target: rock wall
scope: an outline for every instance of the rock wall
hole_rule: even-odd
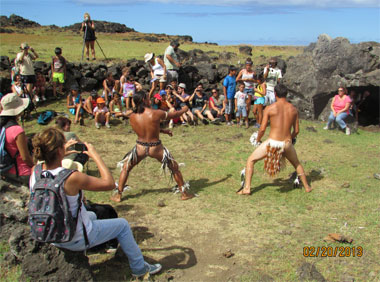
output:
[[[340,37],[333,39],[324,34],[319,36],[318,41],[308,46],[303,54],[287,59],[287,70],[285,75],[283,81],[289,89],[292,102],[296,104],[303,117],[326,119],[331,99],[337,92],[338,86],[344,86],[348,88],[352,88],[367,87],[375,90],[374,95],[380,95],[376,90],[380,85],[380,44],[376,42],[365,42],[357,44],[352,44],[345,38]]]

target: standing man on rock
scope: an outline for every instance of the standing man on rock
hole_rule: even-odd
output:
[[[188,110],[188,106],[184,106],[181,110],[173,112],[165,112],[161,110],[154,110],[149,107],[150,102],[145,92],[141,91],[134,94],[133,99],[135,106],[130,117],[130,124],[137,135],[136,144],[131,151],[127,153],[117,166],[122,165],[122,170],[120,176],[117,193],[110,198],[116,202],[120,202],[123,190],[130,172],[137,164],[148,156],[157,159],[161,164],[161,168],[164,169],[169,168],[173,177],[177,184],[181,193],[181,200],[187,200],[192,198],[195,196],[189,192],[189,184],[184,182],[181,172],[177,163],[167,148],[163,146],[161,141],[159,138],[160,133],[165,133],[172,137],[172,131],[165,129],[160,129],[160,122],[164,121],[168,121],[174,118],[178,118]]]
[[[266,80],[267,89],[266,92],[266,105],[269,105],[275,102],[276,100],[275,96],[274,91],[275,86],[279,83],[282,78],[282,74],[280,69],[277,66],[277,59],[273,57],[269,60],[269,64],[264,68],[264,80]]]
[[[25,84],[28,92],[31,96],[32,92],[33,86],[36,81],[35,73],[33,65],[33,60],[37,59],[39,57],[38,55],[33,48],[32,48],[26,43],[22,43],[20,47],[21,51],[17,55],[15,63],[16,67],[18,66],[19,68],[20,77],[23,84]],[[29,49],[31,52],[33,53],[29,53]]]
[[[174,39],[166,49],[164,55],[164,63],[166,67],[168,76],[167,77],[167,81],[168,85],[171,81],[175,80],[174,81],[178,82],[178,71],[181,66],[181,64],[176,53],[180,44],[179,43],[179,42],[175,40]]]
[[[245,170],[245,178],[240,189],[236,192],[241,195],[250,195],[251,191],[251,182],[255,163],[265,158],[264,163],[264,170],[272,177],[276,176],[281,169],[285,164],[285,158],[288,159],[295,169],[302,182],[306,192],[311,192],[312,189],[307,182],[304,170],[298,159],[297,154],[293,145],[299,132],[299,125],[298,112],[296,108],[286,100],[288,90],[284,84],[277,84],[275,88],[275,93],[277,101],[265,109],[262,123],[257,136],[256,142],[259,146],[248,158]],[[270,129],[269,138],[262,143],[261,140],[268,124],[270,120]]]

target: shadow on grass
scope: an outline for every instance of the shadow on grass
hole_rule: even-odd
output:
[[[151,264],[160,263],[163,267],[163,271],[171,269],[187,269],[197,264],[197,260],[193,249],[176,245],[174,246],[159,248],[152,248],[142,249],[142,252],[157,253],[165,253],[164,257],[158,260],[145,256],[144,255],[144,260]],[[99,263],[96,263],[91,266],[91,270],[95,275],[95,279],[99,281],[118,281],[132,278],[130,267],[128,267],[128,260],[126,256],[119,247],[118,250],[114,257]],[[138,226],[131,229],[138,244],[150,238],[154,238],[154,234],[150,232],[148,228],[143,226]]]
[[[122,200],[125,200],[129,198],[136,198],[141,196],[144,195],[151,193],[170,193],[171,191],[171,189],[170,188],[166,188],[156,189],[153,188],[149,190],[145,189],[141,190],[139,193],[132,195],[127,195],[127,196],[122,198]]]
[[[209,179],[205,178],[195,179],[197,180],[191,180],[189,181],[190,187],[193,192],[197,193],[207,187],[215,185],[223,182],[230,178],[232,175],[233,174],[228,174],[225,177],[215,181],[211,182],[209,182]]]
[[[282,193],[286,193],[291,191],[295,189],[303,189],[303,184],[302,186],[301,180],[299,187],[294,187],[293,183],[296,175],[295,171],[290,177],[290,178],[286,179],[280,178],[274,179],[272,183],[264,183],[258,186],[251,190],[251,194],[258,192],[267,187],[273,186],[278,187],[278,191]],[[307,177],[307,181],[311,187],[314,181],[318,181],[324,178],[323,177],[319,172],[313,170]]]

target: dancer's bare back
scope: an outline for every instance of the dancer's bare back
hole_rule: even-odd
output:
[[[272,104],[265,109],[264,114],[262,125],[260,131],[263,135],[267,126],[269,120],[270,122],[270,129],[269,138],[281,141],[290,140],[293,138],[295,138],[299,131],[299,125],[298,112],[296,108],[291,104],[284,99],[278,99],[278,101]],[[291,131],[293,127],[293,132]]]

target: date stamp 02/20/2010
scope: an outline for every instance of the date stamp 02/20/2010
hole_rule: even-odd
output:
[[[330,247],[321,246],[323,247],[305,246],[303,249],[303,256],[306,257],[362,257],[363,255],[363,249],[361,246],[353,247],[342,247],[344,246],[339,247],[335,246],[336,247],[328,246]]]

